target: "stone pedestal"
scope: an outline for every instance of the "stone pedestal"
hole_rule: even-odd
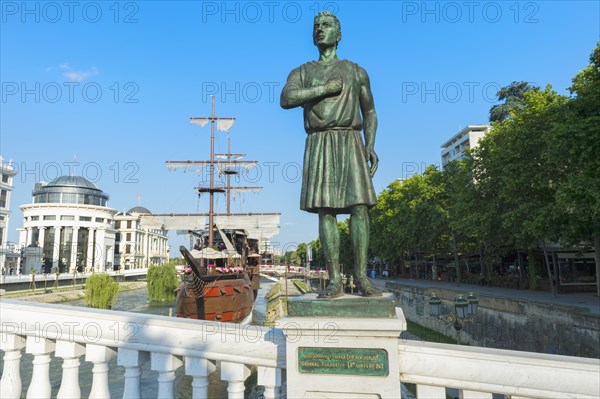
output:
[[[284,332],[286,338],[287,374],[287,398],[400,398],[400,380],[399,373],[398,340],[400,333],[406,329],[406,323],[402,310],[395,308],[394,295],[386,293],[382,297],[364,298],[360,296],[347,294],[341,298],[331,299],[317,299],[315,294],[309,294],[290,299],[288,303],[288,317],[278,320],[276,326]]]

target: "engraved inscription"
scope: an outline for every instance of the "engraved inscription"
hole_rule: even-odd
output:
[[[307,347],[300,347],[298,350],[298,364],[299,372],[304,373],[329,374],[344,374],[370,376],[387,376],[389,372],[387,351],[383,349],[349,348],[329,348]]]

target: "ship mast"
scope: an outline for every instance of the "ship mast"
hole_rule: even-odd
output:
[[[196,167],[203,168],[208,166],[210,177],[209,186],[200,186],[195,188],[199,194],[208,192],[209,196],[208,231],[209,229],[208,246],[211,247],[214,245],[214,219],[215,215],[214,206],[214,193],[227,193],[227,204],[226,215],[231,217],[230,204],[231,197],[229,192],[234,191],[248,191],[261,190],[262,187],[231,187],[230,176],[238,173],[236,168],[243,167],[251,167],[256,166],[257,161],[242,161],[236,160],[245,156],[245,154],[232,154],[229,133],[228,136],[228,149],[227,154],[215,154],[215,123],[216,121],[218,130],[228,132],[233,125],[235,118],[231,117],[217,117],[215,114],[215,101],[214,96],[211,96],[211,115],[208,117],[193,117],[189,119],[191,123],[204,127],[209,121],[211,124],[211,133],[210,160],[202,161],[191,160],[183,161],[167,161],[167,168],[185,168]],[[219,172],[227,176],[226,187],[218,186],[215,185],[215,165],[223,166]],[[216,160],[215,157],[226,158],[223,160]]]

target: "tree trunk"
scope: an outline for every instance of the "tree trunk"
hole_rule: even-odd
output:
[[[452,239],[454,260],[456,268],[456,283],[460,285],[461,281],[461,270],[460,266],[459,259],[456,248],[456,242],[454,236]]]
[[[479,248],[479,252],[480,272],[480,281],[484,281],[485,279],[485,275],[486,271],[484,257],[484,247],[482,244]]]
[[[537,277],[538,271],[537,262],[535,258],[533,246],[528,249],[528,263],[529,275],[530,285],[529,289],[532,290],[536,290],[537,288]]]
[[[523,266],[521,252],[520,250],[517,250],[518,262],[519,282],[519,289],[523,289]]]
[[[597,296],[600,297],[600,236],[597,235],[594,237],[595,255],[596,276],[597,292]]]
[[[553,297],[556,297],[556,282],[557,276],[553,275],[551,272],[548,254],[547,252],[545,240],[541,240],[542,248],[543,249],[547,272],[550,286]]]

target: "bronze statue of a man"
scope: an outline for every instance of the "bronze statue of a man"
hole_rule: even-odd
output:
[[[287,109],[302,106],[304,110],[304,126],[307,133],[301,195],[301,210],[319,214],[319,236],[326,259],[330,277],[330,284],[318,297],[323,298],[334,298],[344,295],[344,284],[340,274],[339,255],[340,242],[336,214],[350,214],[350,232],[357,278],[362,296],[378,296],[382,293],[366,276],[369,235],[369,220],[368,209],[376,204],[376,198],[371,178],[378,167],[378,158],[374,150],[377,121],[368,75],[364,69],[347,60],[339,60],[336,53],[338,43],[341,39],[340,23],[334,14],[326,11],[317,15],[314,20],[313,40],[319,51],[319,60],[307,63],[291,71],[281,95],[281,107]]]

